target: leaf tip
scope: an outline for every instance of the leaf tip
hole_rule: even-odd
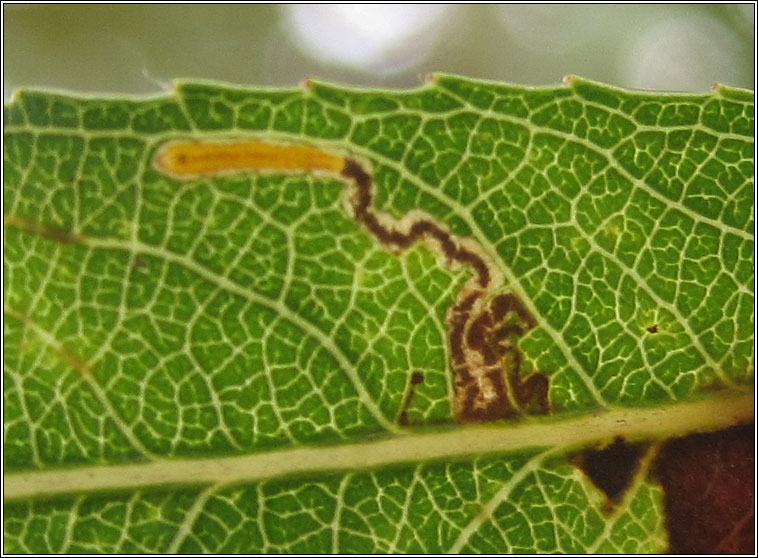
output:
[[[10,106],[18,103],[22,94],[22,88],[15,87],[11,92],[10,96],[8,100],[5,104],[6,106]]]
[[[166,80],[160,79],[151,74],[147,67],[141,67],[141,74],[145,80],[154,85],[161,91],[170,93],[175,91],[176,89],[174,82],[171,80]]]
[[[722,92],[724,88],[724,84],[723,84],[719,82],[713,82],[710,87],[710,89],[711,93],[717,95],[721,95]]]
[[[424,80],[424,84],[427,85],[435,85],[437,84],[439,80],[439,75],[434,72],[430,72],[425,75]]]

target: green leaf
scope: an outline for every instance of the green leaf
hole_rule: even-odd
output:
[[[149,99],[89,98],[38,91],[19,91],[5,110],[4,185],[4,363],[5,551],[10,553],[503,552],[662,552],[668,545],[663,489],[651,472],[660,445],[667,437],[722,428],[752,416],[754,369],[754,129],[752,92],[718,86],[707,96],[624,91],[572,77],[561,87],[527,88],[437,75],[423,88],[400,92],[357,90],[310,82],[300,90],[249,89],[209,83],[182,83],[170,94]],[[607,495],[586,466],[586,453],[620,437],[637,445],[621,490]]]

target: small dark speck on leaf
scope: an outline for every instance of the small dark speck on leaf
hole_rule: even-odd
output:
[[[653,334],[658,333],[658,328],[657,324],[656,324],[646,328],[648,332]]]

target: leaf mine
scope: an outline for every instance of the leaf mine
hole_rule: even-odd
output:
[[[548,377],[535,371],[526,378],[521,377],[521,356],[515,340],[536,325],[536,320],[513,293],[500,293],[502,280],[499,271],[482,247],[469,239],[464,240],[452,234],[429,214],[413,209],[398,219],[373,207],[374,195],[371,174],[354,158],[340,156],[309,146],[278,144],[255,141],[172,141],[159,150],[153,165],[162,173],[183,180],[206,176],[262,171],[291,172],[328,172],[338,176],[347,184],[344,198],[347,213],[384,246],[398,254],[418,241],[426,243],[448,267],[468,267],[473,275],[464,285],[447,313],[448,339],[455,392],[451,404],[456,419],[462,423],[478,423],[516,417],[528,410],[540,414],[549,413]],[[407,407],[414,392],[412,380],[399,417],[400,424],[407,425]]]

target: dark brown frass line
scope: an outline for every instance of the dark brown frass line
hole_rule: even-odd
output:
[[[480,255],[460,244],[453,236],[431,220],[420,218],[411,223],[405,232],[392,224],[385,224],[372,209],[371,177],[357,161],[346,158],[340,175],[354,182],[356,189],[349,202],[354,218],[381,243],[396,250],[403,250],[418,240],[425,238],[434,239],[448,260],[470,267],[475,274],[475,280],[470,288],[461,290],[455,303],[447,312],[447,330],[455,392],[452,408],[457,421],[465,423],[493,421],[529,413],[545,414],[549,412],[548,377],[536,371],[525,378],[521,377],[521,354],[514,341],[536,325],[535,319],[514,294],[499,294],[486,301],[492,280],[489,266]],[[400,415],[401,423],[408,424],[407,408],[417,383],[415,372]]]

